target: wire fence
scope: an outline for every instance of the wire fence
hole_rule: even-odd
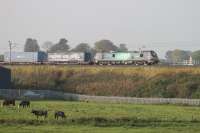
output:
[[[54,91],[46,90],[29,90],[11,89],[0,89],[0,97],[1,99],[5,99],[14,98],[20,100],[26,99],[33,100],[62,100],[75,101],[94,102],[102,102],[117,103],[121,103],[140,104],[169,104],[188,105],[199,106],[200,104],[200,99],[192,99],[172,98],[145,98],[125,97],[119,97],[99,96],[93,96],[83,95],[68,93]]]

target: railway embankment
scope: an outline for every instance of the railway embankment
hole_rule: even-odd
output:
[[[200,67],[135,67],[109,67],[103,66],[99,67],[91,66],[50,66],[25,66],[11,66],[12,74],[12,88],[15,88],[23,90],[47,90],[62,91],[62,92],[79,94],[97,96],[109,96],[128,97],[167,98],[177,98],[196,99],[200,98]]]

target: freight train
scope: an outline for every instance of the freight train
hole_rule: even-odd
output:
[[[152,50],[140,51],[118,52],[99,52],[93,55],[89,52],[76,52],[56,53],[35,52],[11,52],[13,53],[6,52],[4,55],[4,63],[21,64],[87,64],[108,65],[132,65],[130,64],[139,65],[148,65],[157,64],[159,61],[157,54]]]

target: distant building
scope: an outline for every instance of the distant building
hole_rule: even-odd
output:
[[[11,86],[11,70],[7,68],[1,67],[0,65],[0,89],[9,89]]]
[[[192,56],[190,56],[188,63],[188,65],[194,65],[193,62]]]

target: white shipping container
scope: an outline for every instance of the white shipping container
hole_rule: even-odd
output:
[[[49,53],[48,56],[48,61],[51,62],[73,62],[75,61],[80,62],[84,62],[85,58],[85,54],[83,53],[77,53],[71,52],[69,53]]]

